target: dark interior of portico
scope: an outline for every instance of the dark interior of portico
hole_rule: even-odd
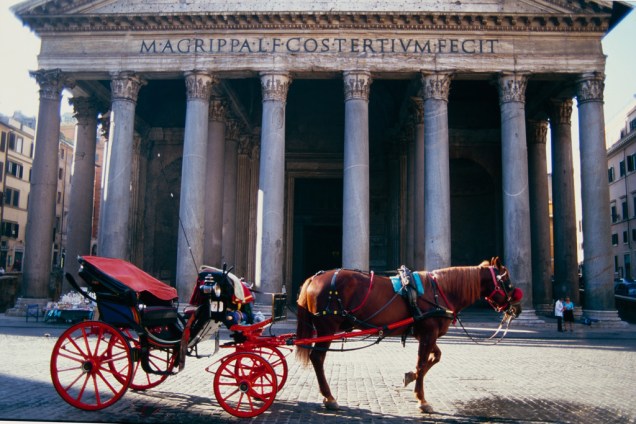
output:
[[[286,247],[286,280],[292,278],[294,286],[320,268],[335,267],[342,256],[338,247],[342,236],[342,171],[345,105],[342,79],[339,75],[323,79],[294,77],[288,93],[286,111],[286,192],[294,201],[287,204],[286,239],[291,245]],[[448,103],[450,153],[452,265],[474,265],[484,259],[503,254],[501,174],[500,109],[494,76],[463,78],[459,74],[452,81]],[[141,137],[142,156],[146,158],[143,201],[144,206],[143,265],[148,271],[168,279],[174,279],[178,220],[175,215],[178,210],[183,129],[185,124],[186,98],[183,78],[151,80],[139,92],[136,127]],[[369,100],[370,182],[371,198],[371,268],[378,271],[394,269],[404,262],[406,230],[406,145],[414,139],[412,97],[418,95],[419,77],[414,75],[403,78],[374,76]],[[219,88],[233,117],[240,122],[244,133],[253,135],[254,142],[258,142],[262,108],[262,97],[258,76],[248,78],[222,79]],[[526,94],[526,111],[534,115],[543,113],[545,101],[557,92],[563,81],[533,79],[529,82]],[[319,194],[325,198],[320,207],[311,212],[305,204]],[[93,91],[108,93],[109,81],[92,82]],[[162,129],[163,139],[153,137],[151,129]],[[426,199],[424,207],[435,207],[436,199]]]

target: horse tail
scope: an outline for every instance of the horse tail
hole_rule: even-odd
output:
[[[312,279],[310,278],[305,281],[301,289],[297,303],[298,306],[297,311],[297,324],[296,335],[297,339],[304,339],[313,337],[314,328],[313,321],[313,315],[308,309],[307,288]],[[297,345],[296,348],[296,357],[302,365],[309,365],[310,360],[309,356],[311,351],[310,347]]]

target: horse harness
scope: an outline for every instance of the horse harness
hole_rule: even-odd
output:
[[[429,280],[434,295],[435,303],[425,300],[436,308],[432,310],[423,312],[416,303],[419,296],[412,271],[403,265],[398,269],[398,273],[402,287],[385,305],[364,321],[357,318],[353,314],[362,308],[366,302],[373,287],[374,275],[373,271],[370,272],[370,278],[369,287],[363,300],[358,306],[348,311],[343,305],[336,286],[338,273],[343,269],[337,269],[334,273],[331,279],[326,308],[313,314],[316,316],[339,316],[349,319],[355,324],[358,324],[370,327],[366,322],[380,313],[394,301],[397,296],[401,296],[406,302],[409,307],[410,312],[415,322],[431,317],[445,317],[451,319],[455,322],[457,315],[438,283],[435,274],[427,272],[426,279]],[[438,297],[442,298],[447,307],[441,307]],[[322,274],[326,271],[319,271],[314,277]],[[335,302],[336,308],[331,307]],[[360,272],[358,269],[353,271]]]

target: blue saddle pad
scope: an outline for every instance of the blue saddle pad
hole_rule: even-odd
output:
[[[414,279],[418,296],[424,295],[424,288],[420,277],[418,273],[413,272],[412,274]],[[391,276],[390,279],[392,283],[395,293],[400,293],[403,287],[401,280],[399,276]]]

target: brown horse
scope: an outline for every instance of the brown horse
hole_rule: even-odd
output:
[[[512,319],[521,312],[520,302],[522,294],[518,288],[513,288],[507,269],[501,263],[498,258],[493,258],[489,264],[486,260],[480,266],[447,268],[428,272],[417,272],[424,289],[424,294],[417,297],[417,309],[401,296],[397,295],[389,278],[351,270],[335,270],[318,273],[304,282],[298,300],[297,339],[327,336],[310,346],[297,346],[296,356],[305,364],[311,362],[315,370],[324,404],[328,409],[338,409],[338,405],[332,394],[325,376],[323,365],[331,340],[329,336],[356,328],[366,330],[393,324],[411,317],[415,318],[412,328],[414,337],[419,341],[418,356],[415,372],[406,372],[404,384],[416,381],[414,392],[422,412],[433,412],[432,407],[425,401],[423,379],[430,368],[440,360],[441,353],[436,340],[445,334],[457,313],[483,297],[499,312],[505,311],[504,319]],[[404,326],[391,331],[385,331],[384,335],[402,335],[409,331],[409,326]]]

